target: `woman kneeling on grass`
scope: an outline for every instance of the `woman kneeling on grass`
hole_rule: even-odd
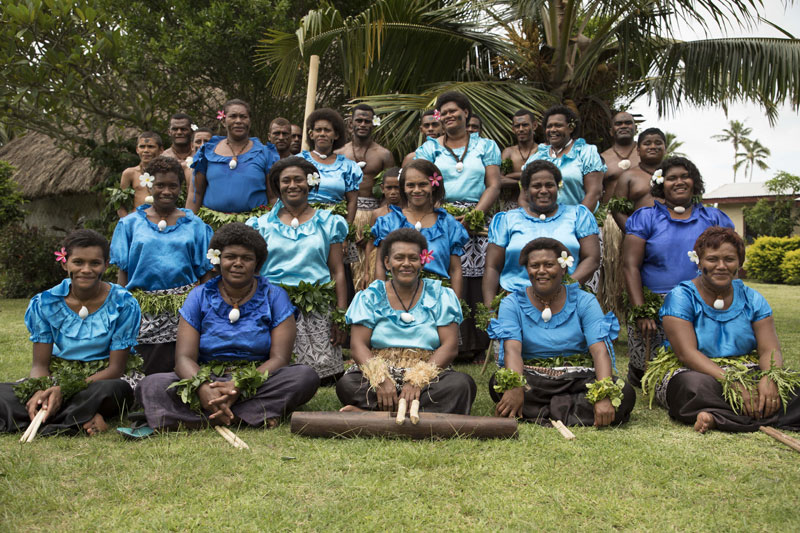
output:
[[[39,434],[77,433],[82,429],[91,435],[107,430],[106,419],[121,413],[123,406],[132,404],[135,381],[142,376],[134,370],[134,358],[130,356],[130,348],[135,346],[140,324],[139,304],[122,286],[101,281],[109,260],[109,243],[102,235],[91,230],[77,230],[67,236],[61,249],[55,256],[69,276],[62,283],[33,297],[25,314],[25,321],[33,346],[33,365],[28,379],[15,383],[0,383],[0,432],[11,432],[25,429],[42,409],[46,410]]]
[[[458,326],[462,319],[461,306],[452,289],[441,286],[441,281],[419,278],[423,264],[430,260],[425,237],[416,229],[402,228],[389,233],[382,241],[380,250],[385,271],[391,275],[389,281],[377,280],[356,295],[346,314],[347,323],[351,325],[351,355],[356,362],[337,383],[337,395],[345,407],[341,410],[395,410],[402,399],[409,406],[418,399],[421,411],[445,413],[469,414],[476,392],[476,385],[470,376],[450,369],[450,365],[458,352]]]
[[[312,398],[319,385],[319,378],[310,366],[289,364],[296,333],[295,310],[285,291],[257,274],[267,257],[267,245],[258,232],[240,223],[231,223],[219,229],[210,241],[209,259],[219,268],[220,275],[192,290],[180,311],[175,360],[175,372],[149,375],[143,380],[136,397],[144,407],[149,426],[153,428],[174,428],[181,424],[197,428],[207,421],[214,425],[240,423],[271,428],[282,418]]]
[[[613,313],[604,315],[595,297],[581,289],[577,282],[564,286],[563,280],[574,259],[563,244],[553,239],[541,237],[529,242],[520,252],[520,264],[525,266],[531,285],[514,292],[501,301],[497,319],[492,319],[489,329],[490,337],[501,341],[498,363],[502,367],[489,381],[490,394],[497,404],[496,416],[518,417],[547,425],[551,419],[561,421],[567,425],[593,425],[599,427],[626,422],[635,403],[635,393],[632,387],[613,377],[613,342],[619,331],[619,325]]]
[[[671,417],[694,427],[700,434],[715,428],[725,431],[756,431],[761,426],[771,426],[800,431],[800,402],[795,391],[800,382],[800,374],[782,369],[782,356],[770,306],[760,293],[746,286],[736,277],[745,257],[745,248],[741,238],[731,229],[717,226],[706,229],[698,238],[692,251],[675,250],[675,254],[687,254],[699,266],[699,275],[691,280],[681,282],[668,293],[659,314],[668,340],[651,362],[642,380],[642,390],[667,408]]]

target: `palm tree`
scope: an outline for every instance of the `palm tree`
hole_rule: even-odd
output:
[[[669,132],[665,132],[666,142],[666,146],[665,159],[671,157],[686,157],[685,153],[677,151],[684,143],[683,141],[678,141],[675,134]]]
[[[727,103],[736,100],[759,101],[774,119],[776,103],[787,101],[800,108],[800,92],[794,76],[800,69],[800,39],[715,39],[684,42],[673,38],[673,28],[690,23],[705,28],[743,26],[759,19],[760,0],[509,0],[500,3],[470,0],[375,0],[368,10],[348,19],[328,4],[307,14],[294,34],[269,30],[256,51],[256,63],[277,69],[269,84],[276,95],[291,94],[299,70],[303,69],[312,53],[339,64],[345,80],[345,92],[355,101],[366,101],[382,115],[385,140],[392,149],[412,141],[421,111],[432,106],[438,92],[454,88],[470,96],[489,136],[501,142],[509,139],[508,117],[519,107],[530,107],[537,112],[555,102],[564,102],[581,113],[585,138],[603,143],[612,109],[647,94],[656,101],[660,113],[684,103],[698,105]]]
[[[736,120],[731,120],[729,128],[723,129],[723,134],[711,136],[712,138],[720,142],[732,142],[735,154],[739,153],[739,145],[750,138],[746,137],[752,132],[752,129],[744,126],[744,123]],[[733,168],[734,170],[734,184],[736,181],[736,176],[738,168],[734,162]]]
[[[734,165],[735,170],[744,164],[745,166],[745,174],[749,173],[749,181],[752,181],[754,167],[758,166],[761,170],[765,170],[770,167],[763,161],[771,155],[771,151],[757,140],[752,140],[746,139],[742,141],[744,151],[736,154],[736,161]]]

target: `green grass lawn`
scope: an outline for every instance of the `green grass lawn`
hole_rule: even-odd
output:
[[[0,531],[172,530],[177,531],[349,530],[370,531],[403,530],[697,530],[800,531],[800,455],[762,433],[697,435],[690,427],[675,423],[660,409],[649,410],[640,397],[629,424],[620,429],[574,428],[577,440],[568,443],[553,429],[523,424],[518,440],[496,441],[455,440],[418,442],[376,439],[334,440],[310,439],[291,435],[286,424],[273,431],[237,430],[253,451],[234,450],[213,430],[165,434],[139,442],[124,441],[115,431],[96,437],[37,438],[31,445],[19,445],[19,435],[0,436]],[[0,381],[15,380],[29,372],[31,348],[22,318],[27,301],[1,300],[0,311]],[[787,365],[800,366],[800,287],[752,284],[772,303]],[[480,366],[465,365],[457,369],[471,373],[480,389],[472,414],[489,416],[493,408],[487,389],[488,375],[480,375]],[[340,406],[332,388],[325,388],[306,406],[306,410],[334,410]],[[617,366],[623,374],[627,364],[624,342],[618,344]]]

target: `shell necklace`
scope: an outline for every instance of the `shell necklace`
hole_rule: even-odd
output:
[[[78,302],[81,306],[77,313],[80,319],[84,320],[90,315],[89,311],[87,307],[83,302],[83,300],[78,297],[74,290],[70,286],[70,292],[73,296]],[[90,299],[95,297],[98,295],[96,294],[92,296],[91,295]],[[102,290],[102,283],[100,286],[100,290]]]
[[[288,207],[289,206],[284,205],[283,207],[287,213],[293,216],[293,217],[289,225],[295,230],[300,224],[298,216],[293,213]],[[299,215],[302,216],[306,211],[309,206],[307,205],[300,211]]]
[[[618,166],[620,169],[625,170],[629,169],[631,165],[630,158],[633,152],[636,147],[636,144],[633,144],[627,156],[624,157],[617,151],[615,146],[611,147],[613,152],[616,154],[619,159]]]
[[[718,310],[722,310],[725,306],[723,297],[716,291],[709,287],[702,275],[700,279],[703,286],[706,290],[714,295],[715,299],[713,303],[714,309]]]
[[[557,150],[556,150],[551,146],[550,145],[549,151],[550,157],[554,159],[560,157],[560,156],[566,149],[570,147],[573,142],[573,139],[570,139],[563,147]]]
[[[416,230],[420,232],[423,227],[423,224],[422,224],[426,217],[432,213],[426,213],[416,221],[413,225]],[[410,224],[410,222],[408,216],[406,216],[406,217]]]
[[[238,157],[242,154],[249,143],[248,139],[241,148],[238,154],[235,151],[231,145],[228,139],[226,137],[226,143],[228,147],[231,151],[233,155],[231,160],[228,165],[231,170],[237,169],[238,163]]]
[[[403,322],[407,323],[411,323],[415,320],[414,316],[410,312],[410,308],[413,303],[417,293],[419,289],[420,283],[418,278],[417,283],[414,292],[410,301],[409,306],[406,306],[399,294],[396,288],[392,279],[390,282],[395,293],[405,312],[401,313],[400,318]]]
[[[675,205],[669,205],[672,203],[665,200],[665,205],[666,203],[667,207],[673,211],[678,214],[682,214],[685,213],[688,208],[687,206]],[[691,201],[688,205],[690,207],[691,205]]]
[[[467,143],[464,148],[464,152],[462,153],[461,157],[458,157],[453,150],[447,144],[448,137],[445,132],[443,144],[444,147],[456,161],[456,166],[455,164],[456,171],[460,173],[464,170],[464,164],[463,162],[468,152],[469,146],[469,135],[467,138]]]
[[[532,143],[532,148],[528,151],[527,155],[523,155],[519,143],[517,146],[518,152],[522,161],[523,161],[523,165],[529,159],[532,152],[533,152],[534,148],[538,148],[539,147],[535,144],[537,143]]]
[[[541,211],[540,211],[533,207],[529,207],[530,211],[538,216],[539,220],[545,221],[547,217],[547,214],[557,210],[557,202],[555,202],[550,206],[548,207]]]
[[[327,157],[331,154],[323,154],[315,150],[312,150],[313,153],[317,155],[320,159],[327,159]]]
[[[355,149],[355,144],[353,144],[352,149],[355,160],[358,166],[363,169],[367,165],[366,158],[367,154],[373,143],[371,138],[361,157],[358,156]]]
[[[257,283],[255,278],[251,281],[251,285],[247,292],[242,296],[235,299],[228,294],[224,287],[224,282],[221,282],[219,286],[221,293],[229,299],[232,303],[232,308],[228,315],[229,320],[231,324],[235,323],[240,319],[239,302],[249,295],[253,291],[254,285]]]
[[[563,285],[559,285],[556,292],[550,299],[546,300],[540,297],[536,291],[532,287],[531,290],[534,296],[544,307],[541,313],[542,319],[545,322],[549,322],[552,318],[553,314],[551,308],[551,303],[560,295]]]

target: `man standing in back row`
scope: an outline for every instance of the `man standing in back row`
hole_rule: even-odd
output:
[[[291,136],[291,124],[286,118],[279,117],[272,120],[268,129],[269,135],[268,133],[269,142],[274,145],[281,159],[291,156],[292,154],[290,147],[292,141]]]
[[[620,112],[613,116],[610,132],[613,142],[610,148],[600,154],[608,169],[603,178],[603,193],[601,204],[606,204],[613,195],[616,182],[623,172],[639,164],[639,158],[635,138],[637,129],[633,116],[627,112]]]
[[[538,127],[538,123],[532,111],[525,109],[518,109],[512,118],[512,130],[517,140],[517,144],[504,149],[501,155],[502,161],[511,160],[511,171],[501,176],[501,197],[502,207],[504,211],[516,208],[523,204],[525,195],[521,194],[520,181],[522,167],[538,148],[538,144],[535,140],[535,132]]]

